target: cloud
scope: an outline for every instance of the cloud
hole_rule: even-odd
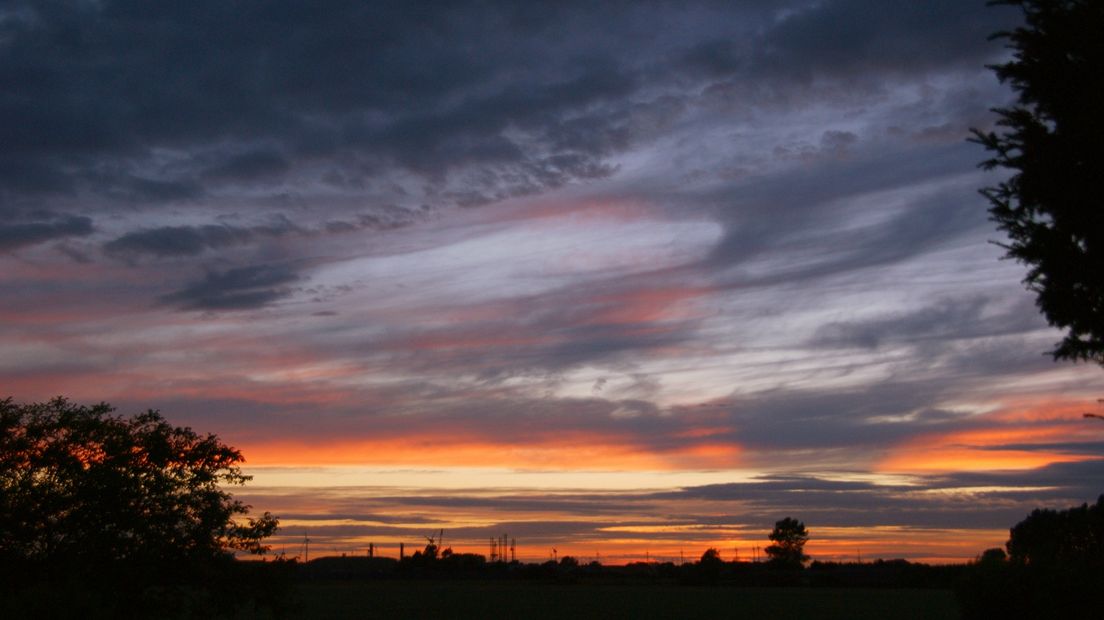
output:
[[[1042,321],[1027,301],[1003,312],[986,313],[990,300],[984,297],[975,296],[959,299],[944,299],[922,308],[888,317],[881,317],[863,321],[832,322],[819,326],[810,343],[817,346],[854,347],[873,349],[888,343],[921,343],[927,341],[940,341],[946,343],[957,340],[1020,334],[1042,326]]]
[[[0,252],[6,252],[50,241],[72,237],[86,237],[94,232],[92,219],[85,216],[45,213],[37,213],[26,217],[23,221],[17,221],[0,224]]]
[[[1099,473],[1102,468],[1100,461],[1089,462],[1056,464],[1030,471],[915,477],[897,484],[826,479],[815,476],[765,476],[749,482],[699,486],[655,495],[678,501],[706,500],[739,503],[744,523],[770,519],[778,514],[799,514],[808,522],[823,526],[897,526],[927,528],[1008,528],[1040,505],[1067,506],[1090,500],[1093,492],[1071,475],[1074,471]]]
[[[234,155],[228,155],[225,159],[210,167],[205,171],[204,176],[211,179],[237,181],[252,181],[282,174],[289,170],[290,164],[286,158],[277,151],[258,149]]]
[[[810,79],[814,76],[839,75],[859,76],[873,71],[890,72],[912,72],[950,65],[982,64],[993,52],[993,47],[986,44],[986,36],[1015,24],[1016,12],[1008,9],[995,10],[980,3],[945,0],[915,4],[896,5],[888,3],[871,4],[860,0],[835,0],[813,4],[794,10],[767,32],[760,43],[759,60],[763,72],[781,71]]]
[[[731,276],[733,285],[745,286],[809,280],[874,266],[882,267],[917,255],[987,226],[983,210],[962,203],[963,194],[954,182],[947,187],[925,185],[960,176],[974,165],[971,149],[944,145],[920,150],[908,148],[814,166],[803,166],[799,174],[788,168],[766,176],[730,184],[711,195],[697,197],[719,206],[719,217],[726,226],[726,236],[714,247],[705,265],[714,269],[735,269]],[[880,198],[883,202],[875,208],[869,201]],[[750,262],[756,269],[739,269]]]
[[[147,255],[156,257],[195,256],[209,250],[248,244],[257,237],[279,237],[296,231],[295,226],[285,219],[268,226],[238,227],[223,224],[196,226],[170,226],[147,229],[129,232],[107,243],[103,247],[108,254],[125,257]]]
[[[0,28],[0,57],[5,88],[0,98],[0,137],[11,157],[0,157],[0,178],[13,179],[4,189],[20,197],[61,192],[123,202],[213,200],[299,192],[338,205],[342,196],[327,192],[323,177],[344,179],[362,197],[403,198],[382,181],[399,173],[419,175],[422,183],[402,185],[413,205],[426,201],[479,204],[609,176],[619,169],[614,159],[644,138],[642,112],[672,96],[693,107],[697,93],[721,75],[737,84],[802,83],[809,72],[827,75],[866,72],[871,81],[886,73],[981,64],[995,49],[983,39],[1002,21],[983,7],[950,2],[907,8],[871,8],[851,2],[720,7],[704,4],[681,8],[565,4],[549,10],[495,2],[420,10],[339,2],[322,11],[306,10],[301,2],[249,3],[229,9],[217,2],[200,1],[185,13],[163,4],[155,13],[135,2],[118,1],[51,5],[16,1]]]
[[[889,448],[896,442],[912,436],[921,428],[953,429],[977,423],[960,416],[930,415],[930,411],[936,411],[941,397],[949,388],[938,381],[911,381],[897,379],[868,384],[859,389],[829,388],[818,390],[777,390],[736,399],[729,411],[734,437],[749,445],[755,446],[763,465],[771,465],[772,452],[782,450],[833,450],[850,452],[846,458],[856,459],[855,450],[866,450],[869,457]]]
[[[155,13],[128,1],[100,3],[48,5],[16,2],[0,26],[4,95],[0,95],[0,135],[7,150],[23,157],[0,157],[0,178],[40,178],[40,183],[6,183],[4,189],[17,195],[56,194],[59,188],[116,202],[185,201],[253,188],[278,195],[292,181],[298,189],[326,197],[319,179],[323,172],[373,185],[386,169],[401,168],[422,176],[445,191],[449,175],[462,174],[462,184],[495,200],[608,174],[614,169],[602,159],[626,144],[616,101],[632,93],[638,85],[608,44],[592,36],[562,39],[543,23],[529,21],[538,11],[494,4],[423,11],[345,3],[310,12],[297,2],[238,6],[231,15],[218,2],[202,2],[186,13],[162,5]],[[570,8],[563,16],[571,21],[586,14]]]
[[[180,290],[162,297],[161,302],[189,310],[208,310],[215,311],[245,310],[258,308],[290,294],[290,284],[300,280],[300,275],[288,264],[264,264],[229,269],[224,271],[208,271],[202,280],[194,282]]]
[[[222,225],[180,226],[163,227],[129,232],[105,244],[104,248],[109,254],[122,255],[148,254],[155,256],[195,256],[210,248],[217,248],[247,243],[253,236],[251,230]]]

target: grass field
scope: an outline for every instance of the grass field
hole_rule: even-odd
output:
[[[953,594],[945,590],[890,589],[682,587],[670,585],[605,585],[494,581],[379,581],[371,582],[306,583],[298,586],[296,606],[285,611],[289,619],[388,618],[569,618],[692,618],[867,619],[954,619],[959,617]]]

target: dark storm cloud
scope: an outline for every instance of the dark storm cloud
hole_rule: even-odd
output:
[[[169,3],[118,0],[92,3],[10,3],[0,24],[0,178],[13,179],[4,190],[18,194],[78,190],[117,200],[195,200],[200,183],[209,191],[228,183],[268,188],[315,164],[339,169],[344,177],[373,183],[388,166],[404,167],[438,184],[454,172],[478,168],[462,182],[471,195],[454,201],[474,204],[556,187],[572,180],[605,176],[616,170],[605,159],[630,146],[633,107],[695,74],[695,65],[712,75],[736,72],[734,80],[793,79],[809,72],[846,72],[873,61],[879,70],[908,71],[939,65],[976,63],[992,50],[983,36],[994,29],[994,16],[978,3],[883,4],[828,2],[789,11],[782,2],[748,8],[704,4],[677,11],[658,5],[578,3],[546,7],[508,3],[405,5],[345,1],[320,7],[304,2]]]
[[[90,235],[94,232],[93,223],[89,217],[63,214],[39,213],[21,217],[14,217],[0,224],[0,253],[49,241],[71,237],[82,237]]]
[[[208,271],[202,280],[194,282],[180,290],[162,297],[162,302],[189,310],[242,310],[258,308],[285,296],[291,292],[289,285],[300,279],[299,274],[287,264],[263,264],[229,269],[224,271]]]
[[[1014,9],[994,9],[979,1],[941,0],[926,2],[868,2],[864,0],[837,0],[807,5],[769,31],[761,43],[760,59],[764,71],[783,71],[807,78],[819,76],[880,70],[890,72],[911,72],[947,65],[969,66],[982,60],[993,48],[985,45],[984,35],[1015,24],[1017,13]]]
[[[130,232],[106,244],[104,248],[109,254],[124,255],[147,254],[157,256],[192,256],[197,255],[210,248],[216,248],[247,243],[252,237],[250,230],[222,225],[208,225],[199,227],[187,226],[165,227]]]
[[[330,220],[313,229],[299,226],[283,215],[275,215],[268,224],[237,226],[223,223],[189,226],[166,226],[130,231],[102,245],[105,254],[127,260],[145,256],[159,258],[198,256],[208,251],[243,246],[256,245],[266,239],[298,237],[305,239],[323,234],[341,234],[367,230],[376,231],[392,230],[408,226],[419,218],[419,213],[396,208],[380,207],[377,213],[351,214],[349,220]]]
[[[539,7],[440,5],[416,7],[356,2],[329,4],[321,11],[309,3],[191,3],[186,11],[174,3],[112,1],[100,3],[16,3],[5,10],[0,25],[0,134],[7,157],[0,158],[0,178],[27,177],[27,184],[6,183],[5,190],[23,194],[76,188],[115,200],[176,200],[196,198],[200,180],[210,189],[226,183],[265,186],[314,161],[337,167],[353,178],[375,175],[382,166],[398,165],[437,181],[451,170],[479,164],[491,175],[484,189],[494,196],[529,192],[611,172],[600,159],[626,143],[623,115],[609,107],[640,87],[611,44],[599,37],[598,15],[566,8],[563,23],[547,22]],[[169,166],[155,148],[172,154]]]
[[[876,71],[899,72],[919,72],[933,67],[951,65],[965,66],[982,61],[993,49],[984,42],[984,35],[1015,24],[1016,11],[1008,9],[993,10],[983,2],[943,0],[922,3],[868,2],[861,0],[836,0],[816,3],[777,3],[775,8],[785,10],[786,16],[760,29],[758,36],[744,38],[718,37],[693,44],[678,60],[684,70],[719,78],[747,74],[759,77],[806,80],[814,76],[871,75]]]
[[[276,151],[268,150],[253,150],[241,154],[229,156],[206,170],[204,176],[217,180],[250,181],[278,175],[288,170],[290,165],[286,158]]]
[[[287,220],[282,220],[270,225],[245,228],[226,225],[182,226],[160,227],[129,232],[105,244],[103,249],[111,255],[125,256],[149,255],[159,257],[182,256],[195,256],[207,250],[246,244],[258,237],[278,237],[295,231],[295,227]]]

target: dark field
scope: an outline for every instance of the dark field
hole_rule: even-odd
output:
[[[612,585],[536,583],[499,581],[381,581],[357,583],[341,582],[299,584],[294,608],[285,610],[289,619],[383,618],[568,618],[589,617],[612,618],[723,618],[738,617],[796,619],[958,619],[959,615],[953,593],[946,590],[896,589],[691,587],[667,585]]]

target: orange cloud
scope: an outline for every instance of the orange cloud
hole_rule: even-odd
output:
[[[1047,448],[1049,445],[1100,440],[1104,430],[1082,424],[1080,411],[1084,409],[1081,403],[1059,402],[1033,403],[1027,407],[1004,408],[986,416],[986,421],[992,421],[994,427],[919,436],[896,447],[891,455],[878,465],[877,471],[890,472],[967,471],[1033,469],[1055,463],[1090,460],[1100,456]]]

